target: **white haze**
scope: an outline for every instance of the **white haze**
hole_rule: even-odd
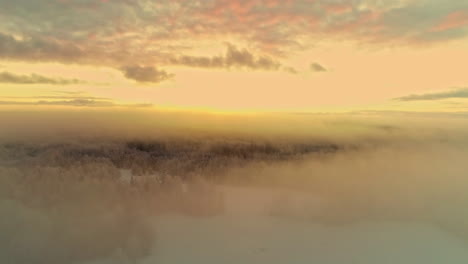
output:
[[[2,111],[0,117],[0,263],[72,263],[87,264],[118,263],[312,263],[467,263],[468,259],[468,173],[468,119],[463,115],[443,114],[364,113],[344,114],[212,114],[173,112],[134,111],[119,110],[55,111]]]

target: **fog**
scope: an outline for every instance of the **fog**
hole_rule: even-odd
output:
[[[280,113],[244,114],[115,109],[68,110],[43,108],[35,111],[11,109],[0,112],[0,263],[66,263],[93,264],[110,263],[288,263],[467,263],[468,253],[468,178],[468,121],[462,114],[420,114],[372,112],[333,114]]]

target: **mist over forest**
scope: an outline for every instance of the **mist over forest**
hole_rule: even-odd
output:
[[[287,222],[296,227],[339,230],[357,226],[365,232],[374,225],[397,224],[424,226],[468,248],[468,214],[464,211],[468,202],[466,173],[468,169],[468,123],[466,117],[447,114],[440,118],[434,115],[393,113],[303,114],[205,114],[201,113],[132,111],[127,110],[66,112],[48,110],[33,112],[22,111],[0,112],[0,235],[0,262],[25,264],[74,263],[169,263],[164,257],[169,244],[178,243],[199,228],[224,230],[218,234],[227,241],[234,236],[220,227],[231,222],[243,223],[259,232],[273,223],[279,225],[273,229],[281,233],[281,226]],[[256,245],[252,250],[258,254],[255,263],[273,263],[262,256],[269,246]],[[174,231],[167,240],[168,229]]]

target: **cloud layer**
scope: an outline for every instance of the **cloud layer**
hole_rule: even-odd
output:
[[[0,21],[0,58],[17,60],[40,61],[52,61],[107,65],[119,68],[126,65],[141,65],[161,67],[174,64],[195,67],[243,67],[276,71],[282,58],[313,45],[320,39],[351,39],[359,42],[408,45],[426,43],[435,43],[464,38],[468,35],[468,2],[455,0],[441,1],[432,0],[412,1],[403,0],[388,1],[358,0],[354,1],[308,0],[221,0],[205,1],[165,0],[160,1],[148,0],[120,0],[108,1],[86,0],[81,1],[71,0],[64,1],[46,0],[39,3],[23,0],[14,1],[0,0],[0,8],[3,12]],[[247,43],[238,49],[230,45],[225,55],[211,57],[192,55],[198,47],[196,42],[210,40],[221,45],[225,39],[233,39],[240,43]],[[150,81],[159,81],[169,76],[160,74]]]

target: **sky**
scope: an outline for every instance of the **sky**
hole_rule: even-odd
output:
[[[336,111],[362,110],[385,111],[468,112],[468,2],[457,0],[208,0],[201,1],[186,0],[0,0],[0,108],[113,107],[230,110],[241,111]]]

